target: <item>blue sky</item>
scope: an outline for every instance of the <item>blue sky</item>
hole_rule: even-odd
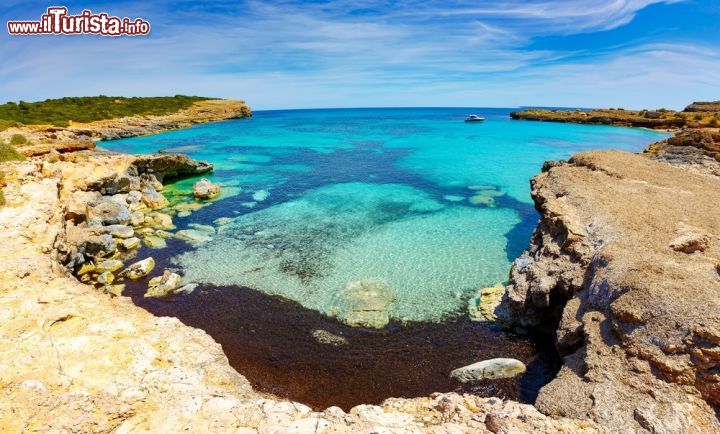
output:
[[[230,1],[144,0],[41,2],[34,0],[1,0],[0,15],[4,26],[7,20],[37,19],[48,5],[62,4],[75,14],[86,8],[113,15],[146,18],[154,27],[149,37],[106,38],[91,36],[9,36],[4,28],[0,36],[0,101],[82,95],[171,95],[180,93],[246,99],[254,109],[326,107],[425,106],[481,106],[512,107],[526,105],[641,108],[646,107],[681,108],[692,100],[720,98],[720,1],[712,0],[412,0],[399,2],[367,0],[343,1]]]

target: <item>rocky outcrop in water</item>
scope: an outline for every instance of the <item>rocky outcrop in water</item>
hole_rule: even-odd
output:
[[[220,186],[211,182],[204,178],[197,182],[193,186],[193,194],[195,198],[203,200],[207,199],[211,199],[217,197],[220,193]]]
[[[513,263],[510,286],[497,313],[503,320],[524,326],[550,326],[557,324],[557,347],[565,362],[556,379],[541,389],[536,405],[545,414],[595,420],[616,432],[720,432],[717,412],[720,407],[720,215],[715,206],[720,200],[720,180],[710,168],[718,161],[705,154],[705,145],[689,146],[682,136],[654,147],[653,154],[660,162],[646,156],[610,151],[578,154],[566,163],[549,164],[532,182],[532,194],[541,218],[528,250]]]

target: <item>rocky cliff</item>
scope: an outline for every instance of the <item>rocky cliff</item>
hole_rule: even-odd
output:
[[[591,419],[609,427],[612,432],[720,432],[717,412],[720,407],[720,218],[715,204],[720,203],[720,181],[713,133],[691,131],[653,146],[647,156],[611,151],[577,154],[567,162],[550,163],[532,180],[532,194],[541,218],[528,250],[512,264],[511,281],[497,314],[506,321],[525,326],[556,326],[557,347],[565,362],[556,379],[541,389],[536,405],[544,414]]]
[[[135,187],[145,181],[148,189],[165,176],[188,170],[200,170],[204,167],[173,156],[142,157],[85,151],[64,155],[61,159],[33,158],[24,162],[4,163],[6,205],[0,208],[0,384],[0,432],[203,432],[294,433],[317,432],[350,433],[392,432],[474,433],[557,432],[599,433],[608,431],[594,422],[543,415],[531,406],[504,400],[448,393],[413,399],[390,399],[381,405],[361,405],[347,413],[334,406],[318,413],[304,405],[253,392],[247,380],[231,368],[220,346],[204,331],[185,326],[176,319],[154,317],[125,298],[79,282],[62,264],[87,259],[87,251],[73,250],[72,232],[84,223],[81,210],[86,209],[85,219],[97,217],[81,201],[86,196],[95,201],[128,199]],[[114,217],[110,213],[98,215],[103,218]]]

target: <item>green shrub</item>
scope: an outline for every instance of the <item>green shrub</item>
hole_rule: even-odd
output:
[[[699,121],[701,121],[703,119],[703,115],[701,114],[697,114],[694,116],[694,120]]]
[[[0,162],[11,161],[21,161],[25,160],[25,156],[19,152],[11,145],[4,143],[0,143]]]
[[[719,122],[717,117],[713,117],[709,122],[709,126],[713,127],[717,127],[719,123]]]
[[[14,146],[17,146],[22,145],[28,143],[28,141],[26,137],[20,134],[13,134],[10,140],[10,144]]]

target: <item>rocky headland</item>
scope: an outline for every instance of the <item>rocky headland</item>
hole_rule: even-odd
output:
[[[66,127],[50,125],[26,125],[14,126],[0,132],[0,141],[8,140],[15,135],[23,136],[26,141],[15,148],[27,156],[43,155],[53,152],[66,152],[93,149],[97,141],[118,139],[159,133],[165,131],[186,128],[195,124],[251,117],[252,111],[243,100],[210,99],[196,102],[186,109],[164,115],[156,115],[130,116],[85,123],[72,122]]]
[[[565,358],[558,377],[541,389],[536,405],[544,414],[594,420],[614,432],[720,432],[717,414],[720,403],[720,216],[715,205],[720,199],[720,164],[717,154],[720,136],[712,130],[691,130],[651,146],[644,155],[613,151],[601,151],[577,154],[565,162],[549,162],[532,181],[532,194],[542,218],[532,237],[530,248],[513,263],[510,284],[496,314],[504,321],[526,327],[544,327],[555,331],[558,352]]]
[[[583,109],[567,110],[545,109],[525,109],[510,113],[511,119],[552,122],[607,125],[637,127],[677,131],[682,128],[703,128],[720,126],[720,104],[716,102],[695,102],[687,107],[682,111],[676,111],[664,109],[652,110],[626,110],[621,108],[601,109]]]

